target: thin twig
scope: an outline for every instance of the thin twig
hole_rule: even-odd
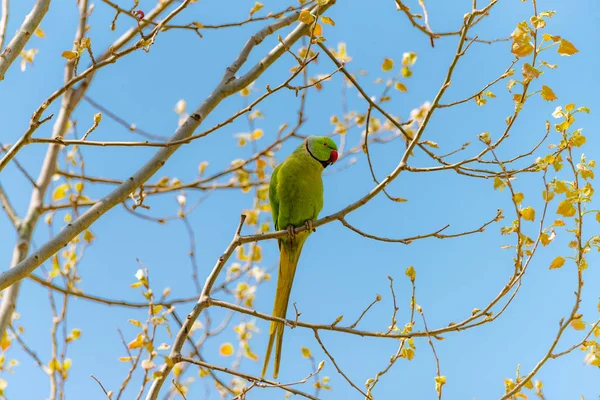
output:
[[[341,369],[336,362],[333,356],[329,352],[326,348],[319,336],[318,330],[314,329],[313,331],[315,338],[327,356],[331,361],[334,366],[340,375],[342,375],[349,384],[352,387],[368,400],[372,400],[372,397],[366,393],[357,386],[349,378]]]
[[[106,398],[110,400],[111,398],[101,382],[92,374],[93,375],[90,375],[98,384],[100,386],[106,397]]]

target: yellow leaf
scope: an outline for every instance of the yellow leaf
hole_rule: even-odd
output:
[[[263,135],[263,130],[261,129],[256,129],[252,132],[251,137],[252,140],[257,140],[261,138]]]
[[[396,82],[395,85],[395,89],[396,89],[402,92],[407,92],[407,88],[404,84],[400,82]]]
[[[144,339],[143,334],[142,335],[141,333],[137,335],[135,339],[128,344],[128,347],[130,350],[135,349],[142,347],[144,343]]]
[[[555,181],[554,185],[555,187],[555,191],[557,194],[561,194],[567,192],[569,189],[567,185],[564,181]]]
[[[530,221],[534,221],[535,219],[535,210],[531,207],[529,206],[521,210],[521,214],[524,219]]]
[[[558,53],[562,56],[570,56],[580,51],[570,42],[564,39],[562,39],[558,48]]]
[[[227,357],[232,355],[234,351],[233,345],[230,343],[224,343],[224,344],[220,346],[219,352],[221,356]]]
[[[94,115],[94,124],[99,124],[101,122],[102,118],[102,113],[97,113],[95,114]]]
[[[415,281],[416,277],[416,271],[413,266],[410,266],[406,269],[405,274],[413,283]]]
[[[550,87],[546,86],[547,85],[542,85],[541,96],[544,100],[549,101],[553,101],[557,99],[557,97]]]
[[[559,36],[555,36],[545,33],[542,37],[543,40],[546,41],[551,41],[556,42],[560,40],[562,38]]]
[[[83,241],[84,239],[86,243],[92,243],[92,241],[97,237],[88,229],[87,228],[83,234]]]
[[[251,10],[250,11],[250,15],[252,18],[252,15],[262,9],[264,6],[263,4],[259,2],[255,2],[255,3]]]
[[[127,321],[134,325],[138,327],[142,327],[142,323],[140,321],[132,319],[130,319]]]
[[[517,204],[521,203],[524,198],[524,194],[520,192],[516,192],[513,197],[513,201]]]
[[[549,237],[546,233],[544,233],[540,236],[540,240],[543,246],[547,246],[551,241]]]
[[[62,199],[66,197],[67,192],[70,188],[71,187],[67,184],[62,184],[55,189],[53,193],[52,198],[53,201],[57,201]]]
[[[582,134],[578,132],[574,134],[569,141],[570,146],[579,147],[586,143],[586,137],[582,135],[580,135]]]
[[[79,46],[84,49],[86,49],[90,48],[91,44],[91,40],[89,37],[85,37],[81,39],[80,42]]]
[[[321,22],[328,25],[335,26],[335,22],[329,17],[325,16],[321,16]]]
[[[444,384],[446,384],[446,376],[437,376],[435,377],[434,378],[436,391],[439,393],[441,393],[441,389]]]
[[[403,348],[401,351],[401,357],[404,358],[405,358],[410,361],[411,360],[414,358],[414,350],[410,348]]]
[[[554,221],[553,225],[556,226],[565,226],[565,222],[563,220],[559,219],[558,219]]]
[[[549,268],[550,269],[557,269],[562,267],[565,263],[564,257],[558,256],[552,262]]]
[[[200,163],[198,167],[199,175],[203,175],[204,172],[209,163],[207,162],[209,161],[202,161],[204,162]]]
[[[403,53],[402,62],[403,65],[410,66],[414,65],[417,59],[417,54],[413,52],[405,52],[407,53]]]
[[[584,330],[585,328],[585,324],[582,320],[581,318],[577,318],[573,320],[572,320],[570,324],[576,330]]]
[[[308,9],[303,9],[299,15],[298,20],[299,21],[305,24],[309,24],[313,22],[314,21],[314,17],[310,12]]]
[[[394,61],[393,60],[388,58],[384,58],[382,65],[382,67],[381,67],[383,71],[388,71],[392,70],[394,65]]]
[[[539,70],[534,67],[532,67],[529,63],[525,63],[522,69],[522,73],[523,77],[527,79],[531,79],[538,78],[541,73]]]
[[[45,33],[42,29],[38,27],[35,32],[34,35],[40,38],[45,38]]]
[[[526,39],[522,40],[515,40],[512,45],[511,52],[516,56],[520,58],[526,57],[532,53],[534,49],[533,45],[531,43],[527,37]]]
[[[305,358],[310,358],[311,356],[311,354],[310,349],[306,348],[307,347],[303,347],[301,348],[302,356]]]
[[[74,59],[79,57],[79,54],[77,52],[69,50],[62,52],[62,57],[67,59],[70,60]]]
[[[159,314],[163,307],[163,306],[159,304],[160,305],[152,305],[152,309],[151,310],[153,315]]]
[[[544,190],[542,193],[543,200],[548,202],[551,201],[554,197],[554,192],[552,192]]]
[[[316,36],[321,36],[322,34],[322,27],[319,23],[315,23],[314,29],[313,31],[313,35]]]
[[[501,191],[506,187],[506,186],[505,182],[501,179],[497,177],[495,177],[494,180],[494,184],[493,186],[495,190],[498,189]]]
[[[118,360],[122,362],[127,362],[132,360],[132,357],[130,356],[126,357],[120,357]]]
[[[475,104],[476,104],[481,107],[481,106],[485,105],[486,102],[487,104],[487,99],[485,99],[479,95],[475,96]]]
[[[60,362],[55,358],[54,358],[49,362],[48,366],[51,372],[54,371],[60,371],[62,366]]]
[[[177,377],[181,375],[182,369],[180,366],[180,364],[178,364],[173,367],[173,375]]]
[[[258,361],[259,358],[258,357],[255,353],[253,353],[249,345],[248,344],[244,344],[244,355],[250,359],[254,361]]]
[[[6,332],[5,332],[0,342],[0,346],[2,350],[2,351],[6,351],[10,346],[11,345],[11,341]]]
[[[559,203],[558,207],[556,212],[561,215],[567,217],[571,217],[575,215],[576,214],[576,210],[572,203],[567,200],[564,200]]]
[[[246,97],[244,96],[249,96],[251,92],[250,91],[250,87],[246,87],[244,88],[240,91],[240,95]]]
[[[252,257],[252,261],[256,262],[260,262],[262,259],[262,255],[261,246],[257,245],[254,248],[254,249]]]

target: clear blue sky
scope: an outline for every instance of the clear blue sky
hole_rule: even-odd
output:
[[[430,329],[467,318],[473,308],[485,306],[500,290],[512,271],[512,253],[499,247],[513,242],[494,225],[482,234],[454,240],[422,240],[408,246],[368,241],[333,222],[319,229],[305,246],[292,293],[305,321],[328,323],[343,313],[345,324],[353,321],[378,292],[383,297],[359,326],[366,330],[386,330],[392,309],[387,276],[393,277],[400,308],[398,318],[400,326],[408,321],[410,285],[403,272],[411,264],[417,269],[417,302],[424,308]],[[574,264],[549,272],[550,261],[557,255],[571,255],[564,230],[552,245],[541,250],[523,280],[523,287],[510,308],[495,323],[447,336],[435,344],[446,380],[445,399],[493,399],[504,393],[503,378],[513,378],[518,364],[527,373],[543,355],[554,337],[560,318],[570,311],[576,282]],[[178,123],[173,108],[178,99],[187,99],[188,108],[197,106],[212,90],[247,38],[260,27],[249,25],[240,28],[206,32],[203,40],[188,32],[176,31],[160,34],[150,53],[138,52],[98,72],[89,96],[149,132],[170,136]],[[119,205],[92,226],[97,238],[80,265],[83,291],[109,298],[142,301],[141,295],[128,286],[135,281],[138,257],[149,269],[155,292],[170,286],[173,298],[194,295],[185,226],[178,220],[163,226],[131,217]],[[360,78],[370,95],[382,90],[371,83],[382,74],[380,67],[384,56],[399,61],[405,51],[418,53],[413,77],[406,81],[409,93],[395,95],[385,109],[406,119],[412,110],[435,96],[456,47],[456,38],[440,39],[432,49],[428,38],[411,28],[405,16],[388,0],[359,4],[341,0],[329,11],[337,26],[324,28],[328,46],[344,40],[353,59],[347,68],[369,70],[369,76]],[[368,232],[395,237],[427,233],[448,223],[452,232],[473,229],[494,216],[497,208],[504,208],[509,223],[512,218],[506,192],[495,192],[490,181],[474,180],[451,173],[402,175],[388,190],[410,201],[394,204],[381,195],[347,219]],[[544,125],[556,106],[574,103],[591,107],[592,114],[579,117],[574,126],[583,127],[589,141],[584,150],[589,159],[600,155],[595,129],[598,124],[598,50],[600,4],[592,0],[567,1],[539,0],[538,10],[557,10],[545,31],[571,40],[581,52],[570,58],[557,56],[553,49],[540,59],[560,65],[534,83],[551,85],[559,100],[549,104],[538,97],[529,101],[501,155],[514,155],[518,149],[536,142],[544,134]],[[64,63],[60,52],[70,48],[77,21],[74,2],[55,1],[42,25],[47,39],[33,38],[26,48],[39,48],[34,64],[23,74],[15,63],[0,86],[0,141],[13,143],[26,130],[31,113],[61,83]],[[68,347],[74,365],[66,388],[67,398],[103,399],[103,395],[89,374],[94,374],[110,390],[117,390],[129,367],[116,359],[125,355],[116,327],[131,341],[137,332],[127,319],[145,319],[145,313],[72,299],[67,327],[82,329],[82,339]],[[499,96],[481,108],[472,103],[435,113],[424,138],[439,142],[441,154],[471,141],[470,155],[479,151],[476,135],[487,130],[496,138],[505,126],[504,118],[512,113],[513,105],[504,83],[492,90]],[[241,211],[251,206],[251,194],[225,190],[209,196],[190,218],[196,232],[198,264],[204,278],[231,239]],[[250,156],[250,147],[238,148],[233,134],[249,130],[244,119],[180,149],[157,175],[194,180],[199,162],[210,161],[208,172],[217,172],[234,159]],[[382,369],[397,348],[397,341],[371,339],[323,331],[321,338],[346,372],[359,386]],[[434,398],[435,363],[426,340],[416,340],[417,353],[413,361],[399,360],[373,393],[378,398]],[[474,44],[457,68],[446,102],[469,96],[504,71],[512,59],[509,42],[490,45]],[[562,359],[548,362],[539,375],[548,399],[596,398],[600,370],[583,364],[583,353],[576,351]],[[25,279],[18,307],[25,332],[23,337],[45,362],[49,359],[51,317],[46,289]],[[84,148],[87,174],[125,179],[154,153],[154,149],[124,148]],[[363,196],[373,186],[366,162],[362,157],[352,167],[325,177],[325,216]],[[20,361],[13,374],[1,374],[8,382],[8,399],[39,399],[48,396],[48,380],[15,343],[7,355]],[[340,76],[335,77],[322,92],[310,91],[304,135],[330,132],[330,115],[341,115]],[[309,347],[318,361],[326,358],[308,329],[286,330],[281,381],[295,380],[310,373],[310,363],[300,355],[301,346]],[[504,0],[493,9],[492,16],[475,31],[482,38],[507,37],[519,21],[531,16],[531,1]],[[205,1],[193,4],[179,22],[194,20],[214,24],[245,19],[254,1]],[[258,146],[269,143],[282,123],[293,122],[298,102],[293,93],[285,90],[258,106],[266,118],[256,123],[265,133]],[[431,27],[438,32],[457,28],[472,1],[428,2]],[[129,25],[121,18],[114,33],[108,29],[114,13],[105,5],[97,1],[89,35],[97,54]],[[586,321],[596,321],[600,278],[596,253],[590,255],[581,310]],[[19,213],[24,214],[29,200],[29,185],[11,164],[0,177]],[[372,148],[376,172],[381,178],[396,166],[404,145],[396,142]],[[326,361],[326,373],[334,390],[321,394],[328,399],[358,399],[358,395]],[[257,81],[254,99],[266,84],[273,86],[285,79],[293,60],[285,56]],[[15,236],[6,216],[0,212],[0,265],[8,269]],[[98,140],[131,140],[135,137],[106,117],[92,136]],[[242,107],[244,100],[237,94],[220,105],[202,125],[206,129]],[[206,359],[227,367],[232,362],[217,355],[222,341],[237,341],[230,328],[205,345]],[[46,147],[32,144],[19,153],[18,160],[35,175]],[[540,206],[541,179],[522,178],[515,182],[531,205]],[[152,216],[172,215],[178,211],[174,193],[150,201]],[[275,287],[273,280],[259,288],[255,309],[270,313]],[[17,29],[33,0],[11,1],[10,35]],[[264,242],[263,268],[277,267],[277,248],[275,242]],[[252,348],[263,359],[268,324],[258,321],[261,333],[251,340]],[[83,102],[74,115],[82,129],[91,122],[94,109]],[[284,392],[273,389],[250,391],[248,399],[281,399]],[[364,113],[366,104],[352,88],[348,92],[349,109]],[[326,74],[334,68],[323,56],[310,74]],[[205,382],[195,382],[187,398],[204,398]],[[559,350],[580,340],[582,334],[569,329]],[[107,185],[90,186],[88,195],[96,199],[111,190]],[[272,36],[251,55],[254,61],[277,42]],[[241,370],[258,375],[261,364],[245,359]],[[42,223],[35,233],[35,244],[43,244],[49,235]],[[126,394],[127,399],[135,397],[141,378],[138,373]],[[51,135],[51,122],[37,130],[38,138]],[[361,129],[348,132],[348,143],[358,143]],[[283,2],[264,1],[266,10],[280,10]],[[296,146],[289,142],[279,154],[280,160]],[[212,318],[219,322],[225,313],[211,309]],[[593,235],[597,226],[590,220],[585,235]],[[181,305],[176,310],[184,317],[192,305]],[[140,9],[150,9],[154,1],[141,0]],[[424,157],[415,159],[416,165],[430,165]],[[190,204],[202,194],[189,192]],[[163,332],[158,342],[173,342]],[[219,398],[211,385],[211,398]],[[417,11],[417,1],[407,3]]]

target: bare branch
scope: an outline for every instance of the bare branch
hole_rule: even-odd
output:
[[[334,366],[340,375],[342,375],[347,382],[363,396],[368,400],[372,400],[372,397],[366,393],[353,383],[348,377],[341,369],[336,362],[333,356],[329,352],[326,348],[319,336],[318,331],[315,329],[313,330],[315,338],[327,356],[331,361]]]
[[[93,375],[90,375],[98,384],[104,393],[107,399],[111,400],[111,397],[104,387],[102,383],[92,374]]]
[[[430,335],[428,335],[427,338],[430,346],[432,350],[433,355],[435,359],[436,367],[436,374],[437,378],[441,378],[440,362],[434,345]],[[421,307],[417,305],[417,309],[421,316],[423,321],[424,329],[428,334],[428,329],[424,313]],[[442,391],[443,385],[439,383],[436,386],[436,390],[439,384],[439,388],[437,391],[438,395],[438,400],[441,400],[442,396]]]
[[[198,360],[186,357],[177,354],[173,359],[174,363],[183,362],[187,362],[212,370],[222,372],[245,379],[250,382],[256,383],[256,386],[268,388],[270,387],[275,388],[280,388],[293,394],[314,400],[319,400],[313,396],[290,387],[286,384],[283,384],[254,376],[211,364]]]
[[[131,177],[104,198],[95,204],[72,223],[26,259],[11,269],[0,274],[0,290],[24,278],[48,258],[114,206],[120,203],[131,193],[145,182],[164,165],[167,159],[177,150],[179,146],[174,146],[161,149],[143,166]],[[194,131],[206,117],[223,99],[244,88],[261,75],[263,71],[285,52],[285,48],[281,44],[277,46],[243,77],[239,79],[233,78],[233,73],[238,70],[252,48],[269,34],[295,21],[289,17],[284,20],[286,24],[280,21],[272,26],[268,26],[259,31],[246,45],[232,66],[228,68],[221,82],[213,92],[184,123],[175,133],[172,140],[180,140],[190,137]],[[288,47],[306,33],[307,28],[306,24],[301,24],[288,35],[284,41]],[[330,7],[335,2],[329,2],[323,9]]]
[[[446,235],[441,233],[451,225],[447,225],[440,229],[432,233],[414,236],[400,239],[396,239],[377,236],[366,233],[351,225],[342,216],[339,221],[346,227],[364,237],[380,241],[394,243],[400,243],[408,245],[409,244],[416,240],[433,237],[434,238],[441,239],[456,238],[483,232],[487,226],[495,222],[498,222],[502,217],[501,211],[498,209],[497,215],[492,220],[488,221],[478,228],[473,230],[461,232],[459,233]]]
[[[15,228],[18,228],[20,221],[20,219],[17,214],[16,211],[11,204],[5,191],[0,183],[0,204],[6,213],[9,219]]]
[[[23,146],[27,145],[34,132],[44,123],[53,117],[53,115],[41,119],[44,112],[52,103],[64,94],[76,84],[81,83],[78,87],[70,93],[72,103],[69,109],[69,114],[74,110],[81,99],[85,94],[90,85],[93,78],[98,70],[108,65],[115,63],[118,59],[143,47],[143,43],[139,42],[124,50],[119,52],[128,42],[134,38],[138,31],[136,27],[129,30],[113,43],[113,45],[96,59],[97,62],[75,77],[70,78],[72,74],[68,75],[63,86],[50,95],[36,110],[31,118],[29,128],[25,133],[8,151],[0,161],[0,171],[11,161]],[[165,0],[158,3],[156,7],[148,14],[148,18],[153,18],[157,16],[173,3],[176,0]],[[142,21],[139,25],[143,27],[146,23]],[[72,63],[67,63],[68,67]]]
[[[2,51],[4,44],[7,26],[9,14],[9,0],[2,0],[1,8],[2,14],[0,18],[0,51]]]
[[[509,76],[509,72],[519,59],[516,59],[511,62],[511,64],[505,71],[502,75],[495,79],[491,82],[487,84],[479,91],[473,95],[467,98],[447,104],[441,104],[437,107],[441,108],[445,108],[450,107],[467,102],[479,96],[482,96],[486,90],[494,85],[501,80]]]
[[[8,69],[23,49],[38,27],[48,10],[50,4],[50,0],[37,0],[31,11],[26,17],[23,23],[13,38],[0,54],[0,81],[2,81]],[[7,1],[3,1],[3,16],[8,17],[8,5]],[[6,28],[5,26],[6,21],[4,21],[4,32]]]
[[[375,303],[381,301],[381,296],[379,295],[377,295],[375,300],[373,300],[370,304],[361,314],[355,322],[349,326],[349,328],[354,329],[362,319]],[[296,317],[296,321],[297,323],[297,319]]]
[[[126,128],[131,132],[134,132],[139,134],[150,139],[157,140],[166,140],[169,138],[149,133],[143,130],[136,127],[134,123],[129,123],[117,115],[101,105],[86,95],[82,98],[93,106],[99,110],[105,115]]]
[[[8,272],[13,271],[20,262],[26,258],[29,248],[34,229],[40,216],[46,192],[56,168],[56,160],[58,156],[59,146],[51,145],[46,153],[36,184],[33,190],[27,214],[19,228],[19,240],[13,251],[13,258],[11,264],[11,268]],[[4,333],[16,306],[20,285],[16,280],[13,285],[3,294],[2,301],[0,305],[0,336]],[[64,96],[61,107],[53,128],[53,136],[61,136],[66,130],[70,115],[74,107],[71,96]],[[85,33],[88,0],[79,0],[79,22],[77,31],[75,35],[75,42],[79,43]],[[65,81],[69,80],[75,64],[71,60],[66,64],[64,73]],[[0,170],[3,159],[11,160],[9,156],[14,149],[13,157],[20,147],[14,145],[0,162]],[[0,289],[4,290],[8,285]]]

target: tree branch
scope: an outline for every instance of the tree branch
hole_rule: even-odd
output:
[[[19,228],[19,243],[15,246],[10,272],[14,269],[27,255],[34,229],[41,214],[45,195],[55,170],[59,149],[57,145],[51,145],[48,149],[30,201],[28,212]],[[4,293],[0,307],[0,336],[4,333],[16,306],[19,290],[19,281]],[[53,128],[53,136],[62,136],[66,130],[70,115],[74,107],[71,96],[64,96],[62,102],[58,117]],[[87,10],[88,0],[79,0],[79,22],[77,31],[75,35],[75,42],[78,43],[84,37],[87,18]],[[65,81],[69,80],[75,66],[74,61],[70,60],[65,67],[64,77]],[[0,290],[7,288],[3,286]]]
[[[179,354],[172,358],[174,363],[183,362],[187,362],[193,364],[212,370],[222,372],[245,379],[250,382],[256,383],[258,386],[267,388],[271,387],[276,388],[280,388],[293,394],[314,400],[319,400],[313,396],[290,387],[287,385],[257,377],[247,374],[222,367],[191,358],[183,356]]]
[[[0,18],[0,52],[3,48],[5,38],[8,20],[9,12],[9,0],[2,0],[1,9],[2,15]]]
[[[41,125],[51,119],[53,115],[41,119],[44,112],[53,102],[59,98],[75,85],[81,83],[77,88],[69,92],[72,97],[72,106],[69,110],[69,114],[72,113],[88,89],[96,72],[100,69],[108,65],[115,63],[118,59],[143,47],[143,43],[141,41],[124,50],[119,52],[124,46],[138,34],[138,25],[130,29],[118,39],[103,53],[96,59],[96,63],[89,67],[85,71],[74,77],[69,76],[63,86],[50,95],[36,110],[31,118],[29,127],[23,135],[6,153],[0,160],[0,171],[15,157],[22,147],[29,143],[32,135]],[[159,15],[176,0],[165,0],[158,3],[156,7],[148,14],[148,18],[153,18]],[[147,24],[141,20],[139,27],[143,27]]]
[[[37,0],[31,11],[26,17],[20,28],[4,50],[0,54],[0,81],[2,81],[8,69],[23,49],[32,36],[47,12],[50,4],[50,0]],[[5,26],[4,16],[8,17],[8,2],[4,0],[3,5],[3,20]],[[2,33],[2,41],[4,35]],[[4,25],[4,31],[6,28]]]
[[[0,183],[0,204],[5,211],[9,219],[15,228],[19,229],[18,228],[20,221],[20,219],[17,214],[15,210],[9,200],[5,191]]]

